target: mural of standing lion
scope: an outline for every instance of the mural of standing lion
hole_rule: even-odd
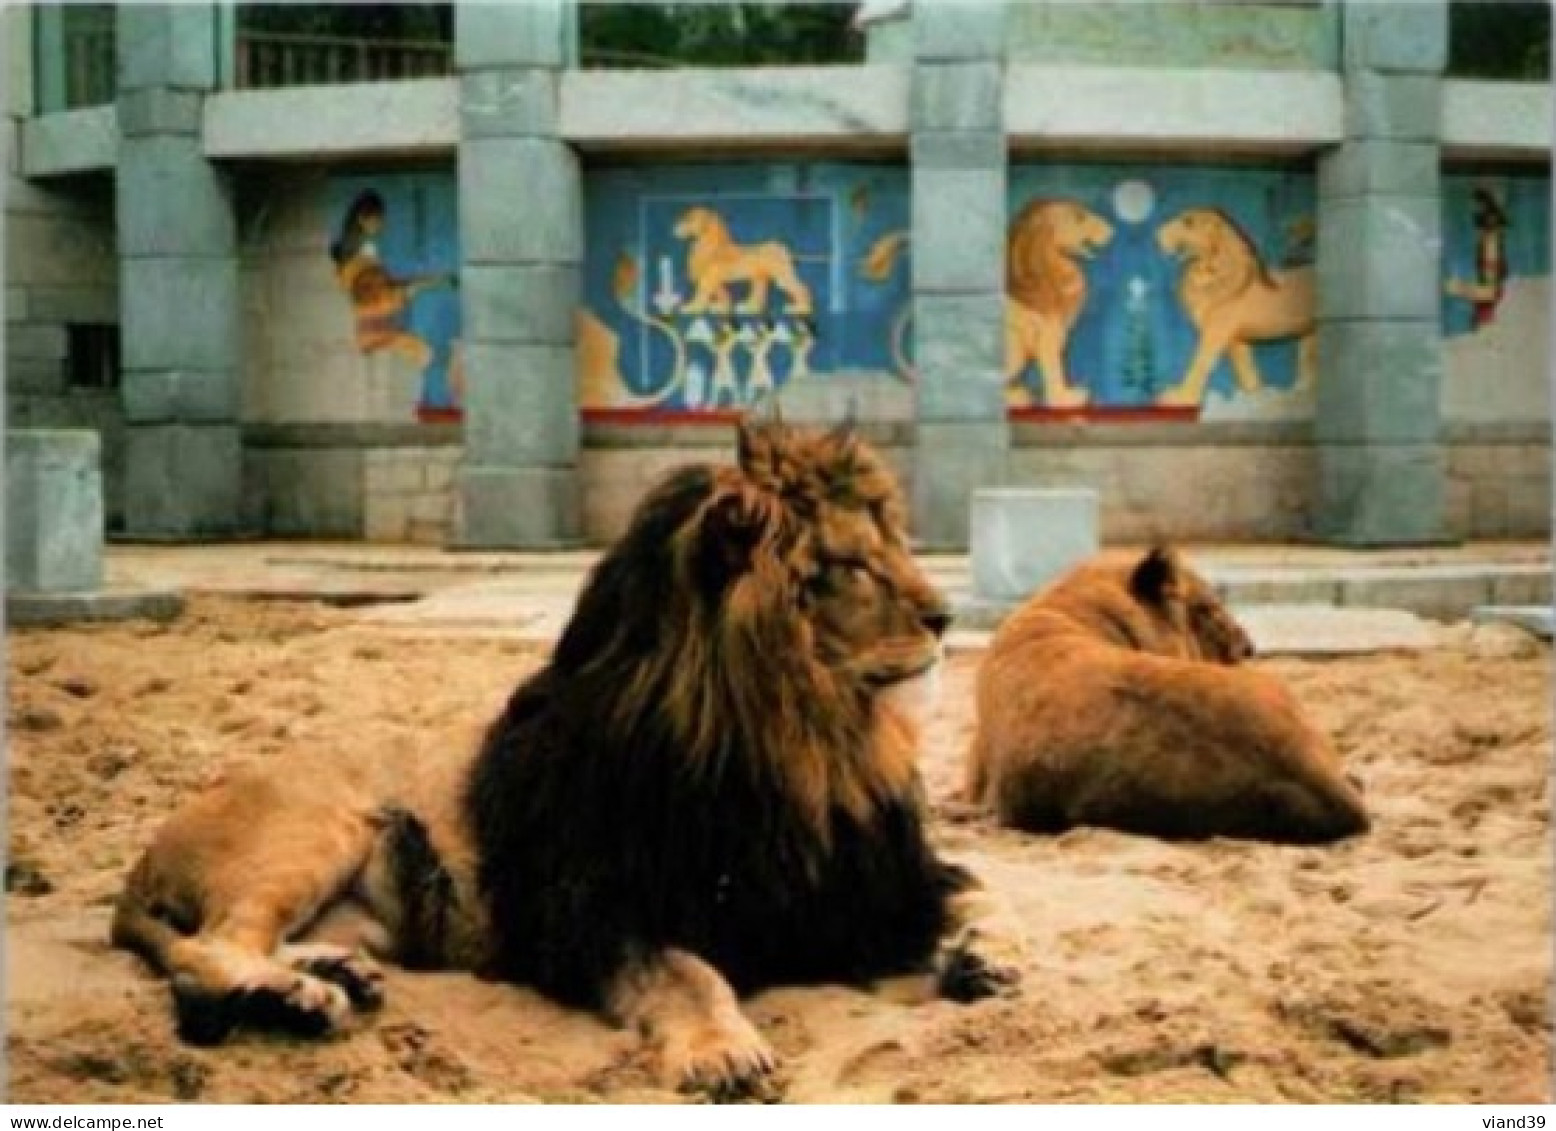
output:
[[[695,292],[682,310],[688,314],[707,311],[728,312],[731,306],[730,284],[749,284],[748,297],[733,308],[740,314],[764,314],[770,287],[775,286],[786,296],[787,313],[801,317],[812,313],[813,302],[810,290],[797,274],[792,253],[782,242],[772,241],[749,245],[736,244],[723,218],[714,210],[701,206],[688,209],[679,219],[673,231],[678,238],[691,241],[687,270]]]
[[[971,800],[992,808],[1002,823],[1035,832],[1056,833],[1080,824],[1177,839],[1229,837],[1313,845],[1364,833],[1369,824],[1360,793],[1346,775],[1329,740],[1308,723],[1284,686],[1269,674],[1241,663],[1253,653],[1248,638],[1206,584],[1170,548],[1160,547],[1137,560],[1102,555],[1078,566],[1015,611],[998,629],[977,678],[977,729],[969,752],[967,788]]]
[[[1006,382],[1008,403],[1015,408],[1032,404],[1031,394],[1018,378],[1028,365],[1035,363],[1042,383],[1044,404],[1049,407],[1076,407],[1087,403],[1087,391],[1070,385],[1063,358],[1069,335],[1087,300],[1087,280],[1079,262],[1110,242],[1114,232],[1107,222],[1077,202],[1036,198],[1025,205],[1010,226],[1007,242]]]
[[[922,695],[940,655],[947,608],[908,552],[900,492],[883,459],[847,428],[801,432],[774,421],[742,425],[737,466],[690,465],[670,474],[647,493],[622,537],[595,566],[548,663],[518,686],[477,750],[359,764],[330,753],[233,776],[175,813],[130,875],[115,912],[111,937],[170,976],[181,1036],[214,1044],[238,1024],[271,1025],[314,1036],[334,1031],[381,1000],[381,973],[365,952],[415,968],[460,968],[533,986],[563,1002],[594,1009],[646,1035],[672,1081],[723,1097],[768,1089],[776,1057],[738,1005],[738,996],[777,984],[869,981],[918,971],[944,994],[965,1001],[1014,988],[1022,943],[999,926],[988,893],[929,846],[916,754]]]
[[[1264,388],[1252,347],[1255,343],[1298,338],[1298,386],[1310,388],[1314,379],[1316,340],[1314,273],[1311,267],[1272,271],[1264,265],[1252,240],[1225,211],[1212,208],[1195,208],[1184,211],[1160,227],[1157,241],[1164,252],[1186,261],[1177,292],[1183,309],[1199,335],[1195,353],[1181,382],[1159,395],[1158,405],[1195,406],[1202,404],[1209,379],[1223,356],[1229,356],[1237,386],[1247,394]]]

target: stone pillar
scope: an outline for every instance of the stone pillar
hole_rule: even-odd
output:
[[[239,275],[234,214],[228,177],[204,158],[200,133],[203,100],[217,79],[216,7],[212,4],[150,3],[119,6],[117,31],[119,152],[116,200],[123,350],[122,401],[127,427],[125,526],[131,537],[182,539],[235,533],[241,522],[242,442],[239,421]]]
[[[968,545],[971,498],[975,488],[1002,484],[1007,477],[1008,431],[1003,384],[1007,162],[1002,102],[1005,5],[997,0],[963,3],[917,3],[912,10],[914,53],[911,114],[912,282],[916,367],[916,446],[912,496],[914,535],[925,549],[962,549]]]
[[[574,359],[574,312],[579,300],[583,248],[582,179],[578,155],[559,138],[558,100],[561,71],[571,60],[573,0],[533,0],[520,4],[462,1],[456,5],[456,62],[460,73],[461,127],[458,164],[466,384],[464,457],[459,476],[462,519],[457,541],[468,547],[544,549],[573,544],[580,535],[579,430]]]
[[[1321,540],[1358,547],[1438,542],[1444,535],[1445,466],[1441,443],[1439,399],[1443,364],[1440,328],[1440,108],[1447,35],[1446,4],[1439,0],[1400,4],[1369,0],[1346,0],[1343,11],[1346,140],[1319,160],[1317,277],[1319,378],[1315,424],[1320,469],[1314,523]]]

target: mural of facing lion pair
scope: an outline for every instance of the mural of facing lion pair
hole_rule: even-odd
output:
[[[909,550],[901,491],[885,460],[846,425],[831,430],[791,429],[774,420],[742,424],[734,465],[689,464],[663,477],[589,576],[549,661],[516,688],[476,749],[434,751],[408,764],[401,750],[351,759],[312,751],[228,776],[173,815],[131,872],[115,909],[112,937],[169,976],[181,1036],[216,1044],[238,1025],[278,1027],[311,1037],[337,1032],[382,1004],[382,959],[417,968],[466,969],[535,987],[563,1003],[593,1009],[645,1036],[669,1082],[719,1098],[770,1095],[781,1087],[775,1052],[741,1009],[739,997],[775,985],[828,982],[862,985],[904,975],[957,1002],[1019,992],[1026,942],[998,897],[932,847],[918,763],[921,720],[949,610]],[[1274,682],[1234,666],[1249,653],[1245,636],[1168,550],[1120,568],[1088,566],[1014,617],[987,661],[973,783],[1009,820],[1050,830],[1086,820],[1175,836],[1237,835],[1315,842],[1363,830],[1366,820],[1326,747]]]

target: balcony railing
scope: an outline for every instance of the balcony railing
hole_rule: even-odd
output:
[[[385,40],[247,31],[238,33],[235,57],[235,86],[248,89],[384,81],[444,76],[452,73],[453,51],[451,43],[436,41]]]

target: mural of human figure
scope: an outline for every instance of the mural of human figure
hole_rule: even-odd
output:
[[[457,274],[443,273],[397,277],[382,262],[378,244],[389,222],[384,198],[371,189],[358,193],[347,208],[337,237],[329,247],[338,285],[349,296],[354,317],[356,346],[364,354],[387,352],[405,359],[421,373],[425,393],[426,376],[435,359],[434,346],[409,327],[409,310],[415,295],[431,288],[457,286]],[[455,404],[461,400],[462,384],[461,350],[452,344],[447,376]]]
[[[750,363],[746,384],[746,403],[757,403],[774,392],[775,383],[768,355],[778,340],[777,327],[771,319],[760,326],[747,326],[740,332],[748,348]]]
[[[1485,188],[1476,188],[1472,195],[1475,203],[1473,221],[1476,232],[1475,278],[1472,282],[1455,276],[1445,281],[1445,291],[1449,296],[1469,301],[1472,305],[1474,325],[1477,329],[1494,321],[1497,309],[1503,297],[1508,273],[1505,244],[1505,233],[1510,226],[1508,216],[1493,194]]]

